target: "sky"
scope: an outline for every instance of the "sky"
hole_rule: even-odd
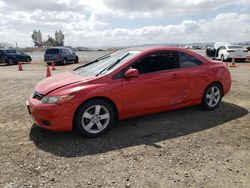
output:
[[[162,0],[21,0],[0,0],[0,42],[6,42],[12,44],[16,41],[20,47],[24,47],[33,46],[31,34],[34,29],[40,29],[43,34],[43,39],[47,39],[47,35],[54,36],[55,30],[62,30],[65,35],[65,45],[74,46],[98,47],[107,46],[128,46],[146,44],[181,43],[206,42],[213,42],[222,41],[233,42],[250,41],[250,0],[170,0],[166,1]]]

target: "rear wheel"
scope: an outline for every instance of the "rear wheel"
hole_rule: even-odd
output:
[[[76,63],[80,62],[79,61],[78,57],[76,57],[75,62]]]
[[[93,100],[87,102],[80,106],[80,107],[77,111],[75,117],[75,125],[77,130],[83,135],[89,137],[96,137],[102,135],[111,129],[112,126],[114,122],[114,111],[111,105],[107,102],[103,100]]]
[[[215,110],[219,106],[223,95],[221,86],[217,83],[212,83],[214,84],[209,85],[206,89],[203,95],[202,102],[203,107],[208,110]]]
[[[14,61],[10,58],[9,60],[8,58],[7,64],[10,65],[14,64]]]
[[[67,59],[63,59],[63,65],[66,65],[67,63]]]

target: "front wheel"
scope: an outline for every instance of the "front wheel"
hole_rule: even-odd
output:
[[[26,62],[31,62],[32,61],[31,57],[27,57]]]
[[[216,83],[209,85],[206,89],[203,95],[202,102],[203,107],[207,110],[215,110],[220,104],[222,98],[223,92],[222,94],[222,89],[220,85]]]
[[[14,64],[14,61],[10,58],[9,60],[8,58],[7,64],[10,65]]]
[[[114,116],[114,111],[111,105],[107,102],[103,100],[93,100],[87,102],[80,106],[80,107],[77,111],[75,116],[75,120],[74,124],[76,128],[83,136],[92,137],[96,137],[102,135],[111,129],[112,126],[114,122],[115,117]]]

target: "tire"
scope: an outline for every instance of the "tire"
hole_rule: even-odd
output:
[[[29,62],[33,61],[32,60],[31,57],[27,57],[26,61]]]
[[[75,115],[74,121],[74,125],[77,131],[86,137],[97,137],[102,135],[109,131],[113,125],[115,120],[114,110],[111,105],[107,102],[103,100],[95,99],[97,100],[92,100],[85,103],[80,106]]]
[[[79,58],[77,57],[76,56],[75,63],[78,63],[79,62]]]
[[[63,59],[62,63],[63,65],[67,65],[67,59]]]
[[[214,84],[210,84],[205,90],[202,99],[202,106],[207,110],[214,110],[218,108],[221,102],[222,96],[223,96],[223,92],[221,87],[220,84],[216,83],[212,83]]]
[[[15,64],[13,60],[10,58],[9,60],[8,58],[7,64],[10,65]]]

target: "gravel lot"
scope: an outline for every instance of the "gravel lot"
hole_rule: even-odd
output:
[[[23,65],[24,71],[17,71],[17,66],[0,66],[0,176],[0,187],[164,187],[250,187],[250,67],[250,63],[239,63],[237,68],[230,68],[233,80],[231,92],[224,99],[219,109],[210,112],[202,110],[199,106],[191,107],[180,110],[160,113],[148,116],[131,119],[119,122],[109,133],[101,137],[92,139],[84,138],[73,132],[50,132],[34,126],[24,103],[32,92],[36,83],[46,76],[46,68],[41,61],[36,61],[31,64]],[[57,70],[51,73],[55,74],[72,69],[79,65],[57,66]],[[100,56],[106,52],[99,52],[90,55],[91,59]]]

